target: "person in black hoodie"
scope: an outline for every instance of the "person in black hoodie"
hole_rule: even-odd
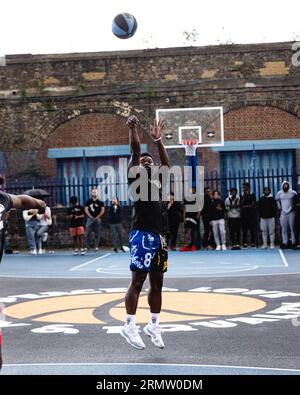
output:
[[[296,243],[296,248],[299,249],[300,249],[300,184],[298,187],[298,192],[296,196],[295,196],[293,200],[295,215],[295,225]]]
[[[226,250],[226,242],[225,219],[225,214],[226,210],[224,202],[221,199],[219,191],[215,190],[213,193],[213,197],[212,202],[210,208],[210,221],[212,226],[214,237],[216,244],[216,250]]]
[[[247,182],[243,182],[243,193],[240,199],[241,217],[241,221],[243,240],[243,247],[246,248],[248,247],[247,239],[248,235],[248,230],[250,233],[251,247],[256,248],[256,223],[257,219],[256,216],[256,198],[254,194],[250,190],[250,184]]]
[[[113,244],[113,248],[115,252],[118,252],[118,246],[124,253],[124,250],[122,240],[122,232],[121,213],[121,209],[118,198],[116,197],[115,196],[112,200],[109,213],[110,215],[110,225],[112,236]]]
[[[167,240],[171,250],[174,251],[176,250],[176,243],[179,225],[182,219],[183,215],[183,208],[181,202],[175,201],[174,198],[174,194],[175,193],[171,192],[169,198],[169,202],[167,203],[168,223],[168,227]]]
[[[211,203],[212,200],[211,191],[210,187],[205,187],[204,190],[204,204],[200,214],[201,214],[204,228],[203,241],[203,248],[210,249],[214,248],[215,244],[211,225],[210,224],[210,217],[209,219]]]
[[[260,199],[258,203],[258,210],[260,218],[260,227],[262,234],[263,244],[262,248],[265,249],[268,247],[268,236],[270,240],[270,248],[274,248],[275,236],[275,219],[277,211],[277,206],[276,201],[272,195],[269,187],[265,187],[263,190],[263,195]]]

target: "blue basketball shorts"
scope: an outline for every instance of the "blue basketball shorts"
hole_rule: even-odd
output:
[[[164,237],[156,233],[148,232],[137,230],[132,230],[130,234],[130,270],[133,271],[154,272],[152,271],[161,272],[166,272],[168,265],[168,256],[167,245]]]

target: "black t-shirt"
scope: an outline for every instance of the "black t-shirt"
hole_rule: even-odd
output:
[[[168,232],[168,225],[167,202],[161,200],[161,184],[154,181],[149,176],[148,181],[148,200],[146,201],[141,199],[134,201],[132,218],[132,230],[139,230],[144,231],[151,232],[164,235]],[[154,194],[158,199],[151,201],[151,188],[155,189],[154,190]],[[139,173],[136,178],[128,178],[129,187],[139,176]]]
[[[7,194],[3,192],[0,191],[0,263],[2,258],[4,246],[5,232],[5,214],[13,207],[13,203],[11,197]]]
[[[118,205],[111,205],[110,208],[110,223],[112,224],[116,224],[121,223],[121,207]]]
[[[241,214],[245,216],[246,215],[247,215],[251,216],[255,214],[256,210],[255,205],[256,207],[256,198],[254,194],[252,193],[248,194],[244,194],[242,195],[240,200]],[[244,207],[246,206],[252,206],[250,207]]]
[[[85,207],[88,207],[89,214],[93,217],[95,218],[100,214],[102,206],[103,207],[104,207],[104,203],[98,199],[94,200],[91,198],[87,200],[85,204]]]
[[[295,195],[293,200],[295,212],[297,216],[297,218],[300,217],[300,208],[299,206],[295,206],[299,204],[300,204],[300,193],[296,194],[298,195]]]
[[[184,199],[185,213],[185,219],[189,218],[192,219],[197,222],[198,218],[199,211],[196,206],[197,202],[196,198],[191,198],[193,199]],[[188,206],[194,206],[195,208],[195,210],[190,210],[192,209]]]
[[[170,207],[170,208],[167,209],[168,216],[168,220],[169,224],[179,224],[181,220],[182,216],[182,206],[181,202],[177,201],[174,201]]]
[[[67,215],[69,216],[80,216],[85,214],[84,209],[84,207],[80,205],[76,205],[76,206],[69,207],[67,210]],[[71,217],[69,220],[69,227],[73,228],[74,227],[79,227],[84,226],[84,217],[82,218],[76,218]]]
[[[225,217],[225,211],[226,211],[224,203],[221,199],[212,199],[210,209],[211,207],[210,216],[210,220],[212,221],[216,220],[215,221],[226,218]]]

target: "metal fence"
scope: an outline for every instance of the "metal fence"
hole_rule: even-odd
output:
[[[126,182],[120,183],[112,183],[108,180],[89,177],[79,178],[79,177],[36,180],[14,180],[6,179],[3,175],[4,181],[2,189],[13,194],[22,194],[26,189],[39,188],[45,189],[50,195],[46,202],[53,207],[58,206],[68,206],[70,197],[74,195],[77,196],[80,203],[84,203],[90,195],[91,188],[98,188],[100,198],[108,205],[112,197],[117,196],[122,205],[132,205],[128,193],[128,186]],[[217,172],[205,173],[204,185],[209,187],[213,190],[219,190],[223,199],[228,196],[228,192],[231,187],[236,187],[239,193],[242,194],[242,186],[243,182],[249,182],[252,190],[257,197],[261,196],[265,186],[269,186],[274,197],[280,189],[283,181],[287,180],[292,188],[297,190],[300,180],[300,172],[296,173],[295,169],[270,169],[265,172],[261,170],[251,171],[253,170],[234,170],[230,172],[228,177],[223,177]],[[171,182],[170,190],[174,190],[174,182]]]

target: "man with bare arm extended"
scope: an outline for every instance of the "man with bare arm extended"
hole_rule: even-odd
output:
[[[141,153],[140,141],[137,128],[138,120],[135,116],[130,116],[127,122],[129,129],[129,138],[131,150],[131,157],[128,170],[128,182],[131,187],[138,178],[140,182],[140,193],[142,188],[147,188],[147,198],[134,199],[132,230],[130,234],[130,268],[132,275],[131,282],[125,297],[125,303],[127,315],[126,323],[122,329],[121,334],[131,346],[140,349],[144,349],[145,345],[139,333],[138,328],[135,323],[135,315],[141,290],[148,274],[150,286],[148,294],[148,301],[151,313],[150,320],[143,330],[151,339],[154,345],[160,348],[164,348],[159,321],[159,315],[162,303],[162,290],[164,273],[167,269],[167,247],[164,235],[167,227],[167,202],[162,201],[161,190],[161,183],[153,180],[154,162],[152,156],[148,153]],[[156,120],[150,127],[150,135],[157,147],[162,167],[168,170],[169,166],[169,158],[161,138],[161,132],[164,126],[164,121],[160,120],[157,124]],[[153,199],[153,193],[151,196],[151,189],[156,188],[158,199]]]
[[[4,246],[5,230],[5,216],[8,211],[13,208],[18,208],[27,210],[30,209],[46,209],[46,202],[31,197],[26,195],[13,195],[5,193],[0,190],[0,263],[2,258]],[[1,328],[0,331],[0,370],[2,366],[2,355],[1,351],[2,339]]]

